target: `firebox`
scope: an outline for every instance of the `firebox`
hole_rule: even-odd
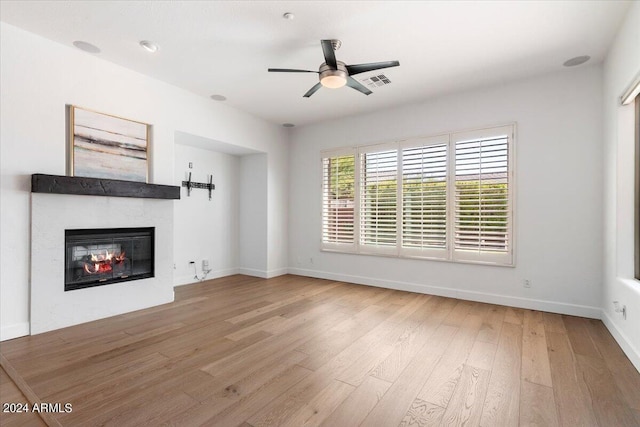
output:
[[[108,284],[154,277],[154,243],[155,231],[154,227],[144,228],[79,229],[71,230],[65,230],[65,291],[67,291]]]

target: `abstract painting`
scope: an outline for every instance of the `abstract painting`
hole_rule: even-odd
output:
[[[76,107],[70,105],[70,174],[74,176],[113,179],[141,182],[147,182],[148,170],[147,158],[148,152],[148,124],[143,123]]]

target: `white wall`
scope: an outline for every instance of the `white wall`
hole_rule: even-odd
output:
[[[268,164],[267,154],[254,154],[241,157],[240,163],[240,184],[239,215],[242,226],[239,231],[239,239],[240,253],[239,257],[241,273],[268,278],[268,241],[267,223],[263,220],[267,218],[268,188],[266,177]]]
[[[270,160],[268,167],[286,162],[288,137],[285,129],[226,106],[105,61],[71,47],[52,42],[1,22],[0,29],[0,159],[1,163],[0,226],[1,243],[0,250],[0,338],[5,339],[27,334],[29,327],[29,224],[30,175],[34,173],[65,175],[65,104],[72,104],[153,124],[153,138],[151,151],[152,167],[150,182],[162,184],[174,184],[174,135],[179,131],[266,153]],[[266,171],[262,180],[267,186],[267,197],[278,203],[287,197],[287,177],[278,173],[271,175]],[[275,240],[267,244],[273,247],[273,259],[277,265],[268,268],[286,269],[287,251],[286,241]],[[271,218],[259,218],[261,225],[286,230],[287,214]],[[276,239],[275,233],[267,233],[267,239]]]
[[[173,260],[175,264],[174,283],[179,285],[197,282],[195,271],[202,278],[202,260],[208,260],[211,272],[207,275],[207,279],[225,276],[238,273],[238,209],[240,166],[240,158],[237,156],[181,144],[177,134],[175,150],[175,183],[179,186],[181,181],[187,179],[188,172],[192,173],[191,181],[208,182],[208,175],[213,175],[213,182],[216,186],[210,201],[207,189],[192,189],[191,196],[187,196],[187,188],[181,187],[181,200],[174,204],[174,237]],[[195,269],[188,261],[195,261]],[[188,169],[191,161],[193,168]]]
[[[634,105],[621,106],[619,99],[623,92],[640,70],[640,3],[635,2],[632,6],[608,54],[604,67],[604,162],[605,166],[604,185],[604,290],[602,300],[603,320],[635,366],[640,371],[640,282],[634,279],[634,241],[633,237],[634,201]],[[620,313],[615,313],[613,303],[615,299],[628,308],[626,321]]]
[[[416,291],[594,317],[599,317],[602,274],[602,164],[601,160],[602,114],[602,71],[598,65],[566,70],[524,81],[445,97],[418,104],[296,129],[293,133],[290,158],[290,211],[290,271],[298,274],[338,279]],[[321,209],[321,182],[320,149],[366,144],[509,123],[517,122],[516,153],[516,268],[330,253],[320,251]],[[531,279],[532,287],[528,290],[523,287],[523,279]]]

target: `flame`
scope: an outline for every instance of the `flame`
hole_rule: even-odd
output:
[[[103,273],[112,271],[112,264],[117,263],[122,263],[125,259],[125,252],[123,251],[116,255],[115,252],[110,252],[105,249],[104,254],[100,253],[97,254],[91,253],[90,258],[90,262],[85,263],[84,269],[87,274],[92,274]]]

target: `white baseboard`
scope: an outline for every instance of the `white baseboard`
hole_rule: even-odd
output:
[[[640,373],[640,351],[634,347],[634,345],[628,340],[626,336],[617,326],[614,321],[610,318],[605,310],[602,310],[602,321],[622,349],[625,354]]]
[[[209,272],[204,280],[216,279],[219,278],[239,274],[239,269],[235,268],[231,268],[233,269],[217,270]],[[174,277],[174,286],[179,286],[191,284],[200,282],[195,278],[193,274],[184,276]],[[199,276],[203,275],[199,272]]]
[[[246,268],[240,268],[238,272],[245,275],[267,279],[283,275],[289,273],[289,269],[285,268],[270,270],[261,270]]]
[[[267,278],[271,278],[281,276],[289,273],[289,269],[287,268],[279,268],[281,269],[276,269],[267,271]]]
[[[563,303],[551,301],[532,299],[471,291],[406,282],[391,281],[368,277],[356,276],[313,270],[294,268],[290,268],[288,273],[304,276],[327,279],[406,291],[461,299],[508,306],[530,309],[597,319],[601,319],[601,308],[595,307]]]
[[[2,326],[0,329],[0,341],[3,341],[21,337],[30,335],[30,326],[29,322],[25,322],[6,326]]]

